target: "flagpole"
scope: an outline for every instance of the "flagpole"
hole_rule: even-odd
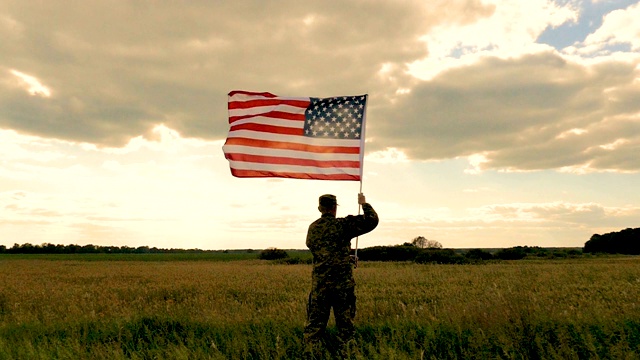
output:
[[[366,126],[366,122],[368,107],[368,93],[365,95],[367,104],[365,105],[363,119],[362,123],[361,140],[360,166],[360,188],[359,193],[362,193],[363,183],[364,154],[365,132]],[[356,242],[354,255],[355,259],[355,266],[357,269],[358,263],[357,257],[359,236],[356,237]],[[362,206],[363,205],[359,204],[358,214],[359,216],[361,212]]]
[[[356,239],[355,251],[354,256],[355,256],[356,268],[357,266],[357,260],[358,244],[359,236],[357,236]],[[360,184],[360,188],[359,193],[362,193],[362,187],[363,183],[362,181],[362,177],[361,175]],[[358,214],[359,215],[360,215],[362,207],[361,203],[360,205],[359,203]],[[361,166],[363,166],[363,162],[362,161]]]

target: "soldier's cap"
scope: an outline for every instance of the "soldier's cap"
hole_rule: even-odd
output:
[[[337,200],[335,195],[327,194],[319,196],[319,205],[322,206],[327,207],[331,207],[337,205]]]

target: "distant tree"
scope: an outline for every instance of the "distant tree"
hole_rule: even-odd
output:
[[[582,251],[577,249],[571,249],[567,251],[567,255],[571,257],[577,257],[582,255]]]
[[[140,247],[136,248],[134,252],[137,253],[145,253],[145,254],[150,252],[150,248],[147,246],[138,246]]]
[[[437,241],[433,240],[426,239],[426,238],[422,236],[418,236],[412,240],[411,244],[419,248],[426,249],[441,249],[443,248],[442,244]]]
[[[260,252],[258,258],[264,260],[275,260],[287,258],[289,257],[288,253],[284,250],[275,248],[269,248]]]
[[[424,250],[416,247],[415,245],[405,243],[404,245],[386,246],[378,246],[363,248],[358,251],[358,258],[362,261],[411,261],[415,260],[416,256]]]
[[[93,254],[101,252],[100,251],[98,246],[92,244],[89,244],[82,246],[81,251],[84,253],[89,253]]]
[[[493,259],[493,254],[487,251],[480,249],[471,249],[465,253],[465,257],[471,260],[488,260]]]
[[[585,253],[598,253],[625,254],[636,255],[640,254],[640,228],[628,228],[617,232],[612,232],[601,235],[599,234],[594,234],[585,244],[583,251]]]
[[[524,258],[528,255],[523,247],[514,247],[512,248],[507,248],[499,250],[495,255],[496,258],[503,260],[519,260]]]
[[[467,259],[461,255],[457,254],[453,249],[439,249],[433,248],[431,249],[427,249],[423,251],[415,258],[415,262],[421,264],[461,264],[468,263]]]

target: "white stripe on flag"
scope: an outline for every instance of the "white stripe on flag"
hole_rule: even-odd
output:
[[[259,117],[253,117],[247,118],[240,120],[234,121],[231,126],[235,126],[243,124],[252,123],[264,125],[269,125],[286,127],[295,128],[304,128],[304,121],[283,119],[258,116]]]
[[[297,107],[283,104],[284,105],[277,105],[265,106],[246,108],[232,109],[228,110],[229,116],[231,117],[251,115],[255,115],[269,112],[274,111],[278,111],[286,113],[297,114],[305,114],[306,108]]]
[[[361,140],[357,139],[336,139],[316,138],[312,138],[299,135],[287,135],[245,130],[229,131],[228,138],[247,138],[261,140],[286,142],[316,146],[337,147],[347,147],[360,148],[360,144]]]

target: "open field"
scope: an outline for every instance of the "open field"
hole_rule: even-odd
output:
[[[311,265],[280,265],[258,260],[220,261],[214,258],[195,261],[180,256],[169,261],[111,257],[109,262],[88,256],[29,256],[0,256],[0,359],[115,359],[122,358],[145,359],[296,359],[302,351],[301,337],[310,282]],[[504,262],[481,265],[419,265],[411,263],[362,263],[356,271],[358,306],[357,320],[358,359],[453,359],[482,358],[519,359],[640,359],[640,257],[594,257],[577,259]]]

